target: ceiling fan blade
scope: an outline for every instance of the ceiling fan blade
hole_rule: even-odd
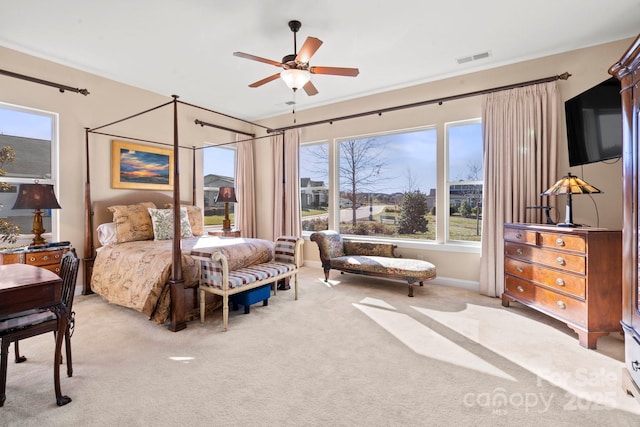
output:
[[[311,81],[308,81],[303,87],[303,88],[308,96],[313,96],[319,93],[318,92],[318,91]]]
[[[313,66],[309,68],[310,73],[315,74],[323,74],[345,76],[349,76],[354,77],[359,74],[359,69],[355,68],[332,67],[320,66]]]
[[[310,59],[321,45],[322,45],[322,41],[314,37],[307,37],[303,45],[300,49],[297,55],[295,60],[300,63],[308,63]]]
[[[234,52],[233,55],[241,58],[248,59],[256,61],[265,63],[279,67],[282,65],[281,63],[276,61],[256,56],[248,54],[241,52]]]
[[[249,87],[255,88],[263,85],[274,80],[275,80],[280,77],[280,73],[276,73],[276,74],[270,76],[256,82],[249,85]]]

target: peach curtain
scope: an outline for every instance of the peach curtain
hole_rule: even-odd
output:
[[[540,194],[557,180],[557,150],[562,109],[556,81],[487,94],[483,100],[482,113],[484,149],[484,180],[482,250],[480,270],[480,293],[498,298],[504,290],[504,268],[503,223],[508,222],[540,222],[540,211],[526,209],[526,207],[543,204]]]
[[[236,197],[238,201],[236,208],[235,227],[241,230],[241,236],[249,238],[256,237],[257,231],[256,226],[255,203],[254,161],[253,152],[253,140],[240,141],[245,137],[238,134],[236,137],[237,142],[236,163]]]
[[[301,236],[300,203],[299,172],[299,149],[302,129],[286,130],[284,135],[277,135],[271,138],[272,150],[274,157],[274,210],[273,227],[274,239],[281,235],[290,235]]]

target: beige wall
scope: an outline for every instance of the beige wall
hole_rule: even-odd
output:
[[[83,254],[85,159],[85,127],[92,128],[159,105],[170,100],[170,94],[155,94],[85,72],[66,67],[0,47],[0,59],[3,69],[89,90],[91,94],[87,97],[72,93],[59,93],[56,89],[0,75],[0,101],[57,113],[60,118],[60,151],[59,186],[56,190],[61,206],[58,239],[69,240]],[[607,78],[607,68],[620,57],[632,40],[628,39],[595,47],[448,79],[323,107],[297,112],[297,122],[301,123],[453,95],[568,72],[572,74],[571,79],[559,83],[563,98],[567,99]],[[442,145],[443,123],[480,116],[480,98],[476,97],[400,111],[303,129],[303,141],[315,141],[436,124]],[[606,193],[592,196],[598,205],[601,227],[621,228],[621,166],[618,162],[611,165],[596,164],[570,170]],[[228,132],[194,125],[195,118],[246,131],[248,126],[219,116],[180,106],[180,144],[187,147],[199,146],[204,142],[229,142],[235,137]],[[256,175],[258,214],[258,237],[270,236],[272,228],[273,196],[273,181],[268,159],[272,156],[268,139],[263,139],[256,142]],[[421,257],[436,263],[440,276],[468,281],[477,281],[479,276],[479,253],[458,253],[449,251],[408,249],[399,250],[406,256]],[[172,110],[169,106],[143,117],[105,130],[110,133],[172,143]],[[125,191],[110,189],[110,136],[92,136],[90,145],[92,197],[99,200]],[[595,226],[595,210],[590,198],[574,197],[574,220]],[[181,149],[181,193],[183,201],[191,198],[191,153]],[[262,122],[271,127],[292,125],[292,116],[287,114]],[[565,142],[559,152],[560,171],[569,170]],[[319,259],[313,242],[305,244],[305,257],[312,261]],[[201,187],[201,167],[198,168],[196,187]],[[261,129],[255,129],[258,136],[265,135]],[[444,162],[439,158],[439,169]]]

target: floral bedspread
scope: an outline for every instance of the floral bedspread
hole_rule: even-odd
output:
[[[90,288],[110,303],[132,308],[143,313],[156,323],[161,324],[166,322],[170,314],[170,287],[168,283],[171,275],[172,257],[172,240],[155,241],[145,240],[110,245],[100,248],[94,263]],[[196,286],[199,279],[199,262],[189,255],[192,250],[201,255],[218,249],[229,259],[229,270],[241,268],[256,263],[266,262],[273,259],[273,242],[261,239],[223,238],[208,236],[202,236],[181,240],[183,278],[185,287]]]

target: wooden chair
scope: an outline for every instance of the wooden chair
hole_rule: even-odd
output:
[[[18,341],[23,339],[49,332],[54,332],[54,337],[58,327],[56,315],[50,311],[28,310],[6,318],[0,319],[0,351],[1,355],[0,370],[0,392],[4,394],[6,386],[6,379],[8,348],[11,342],[15,342],[15,362],[20,363],[27,361],[26,357],[20,355]],[[62,296],[62,301],[67,309],[68,317],[68,324],[65,334],[65,350],[67,361],[67,375],[71,378],[73,370],[70,339],[73,333],[75,321],[72,308],[79,265],[79,260],[73,248],[64,255],[61,261],[59,274],[63,281]]]

